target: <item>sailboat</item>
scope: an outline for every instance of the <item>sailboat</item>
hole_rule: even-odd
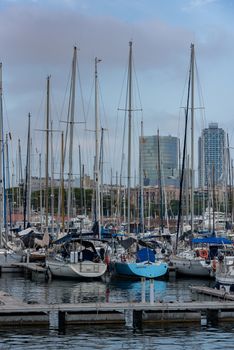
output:
[[[168,270],[168,266],[166,262],[157,259],[154,250],[147,246],[142,247],[139,241],[133,237],[130,237],[125,240],[120,241],[120,244],[124,247],[125,245],[125,251],[119,254],[117,253],[112,259],[112,263],[115,273],[119,275],[130,276],[134,277],[157,278],[162,276],[166,274]],[[130,196],[131,180],[131,140],[132,104],[132,42],[129,42],[129,55],[128,78],[128,89],[127,87],[128,95],[128,164],[128,172],[127,179],[128,177],[127,199],[127,226],[129,236],[130,234],[130,204],[131,200]],[[132,244],[128,245],[129,241]]]
[[[72,233],[68,231],[68,234],[60,239],[54,242],[54,248],[51,254],[46,258],[46,263],[53,276],[67,278],[98,278],[105,274],[108,265],[104,262],[105,254],[105,247],[100,248],[100,255],[98,252],[93,242],[89,240],[82,240],[82,234],[79,236],[77,232]],[[68,222],[71,220],[71,188],[73,141],[74,114],[75,108],[75,93],[76,77],[77,55],[77,48],[74,47],[72,66],[71,95],[70,100],[71,105],[68,122],[70,127],[69,164],[69,176],[68,199]],[[95,59],[95,78],[97,74],[97,59]]]
[[[178,252],[179,233],[181,232],[181,227],[182,201],[182,197],[184,174],[185,163],[187,142],[187,135],[188,113],[190,106],[189,107],[191,97],[191,169],[192,176],[191,185],[191,231],[193,235],[193,212],[194,208],[193,197],[193,187],[194,183],[193,164],[193,150],[194,146],[193,141],[194,110],[194,66],[195,56],[194,45],[191,43],[190,69],[189,74],[188,88],[187,103],[185,114],[185,131],[183,151],[182,169],[180,181],[180,192],[179,209],[177,225],[177,232],[175,250],[175,254],[170,257],[170,262],[176,269],[178,273],[193,276],[209,276],[211,271],[210,257],[208,251],[204,251],[204,253],[200,254],[196,252],[193,248],[189,247],[186,249],[183,247],[181,252]]]
[[[0,63],[0,258],[1,272],[11,272],[15,270],[15,268],[11,266],[12,263],[16,263],[22,261],[22,255],[19,250],[21,246],[17,247],[13,242],[8,242],[8,227],[6,211],[6,207],[5,203],[6,203],[5,189],[4,172],[5,172],[4,165],[4,152],[3,129],[3,108],[2,97],[3,93],[2,86],[2,63]]]
[[[94,243],[92,241],[83,239],[78,237],[74,234],[69,234],[59,239],[53,243],[58,247],[58,251],[56,251],[56,247],[53,251],[52,254],[48,256],[46,262],[53,277],[84,279],[95,278],[99,278],[104,275],[107,269],[107,264],[103,261],[105,257],[105,247],[101,248],[100,253],[97,250]]]
[[[215,287],[217,289],[221,289],[227,292],[234,292],[234,257],[233,252],[231,249],[228,253],[228,250],[227,245],[224,253],[219,255],[216,263],[213,267],[216,282]]]
[[[183,160],[181,177],[180,182],[180,194],[179,209],[177,227],[177,234],[176,239],[175,254],[170,257],[170,262],[180,275],[181,274],[192,276],[208,277],[213,275],[212,270],[213,263],[215,261],[219,251],[225,242],[225,238],[219,237],[215,237],[215,228],[213,224],[213,232],[211,237],[207,238],[196,238],[190,239],[190,246],[185,248],[186,241],[182,241],[184,245],[179,253],[178,247],[180,228],[180,222],[182,211],[182,200],[183,180],[185,160],[186,140],[187,133],[188,113],[189,109],[191,109],[191,172],[192,176],[191,185],[191,233],[194,234],[194,207],[193,198],[194,186],[193,152],[193,146],[194,104],[194,66],[195,56],[194,45],[191,43],[190,73],[189,76],[188,89],[187,104],[186,111],[185,132],[183,152]],[[191,106],[189,106],[190,102],[190,92],[191,94]],[[213,180],[213,189],[214,187],[214,178]]]

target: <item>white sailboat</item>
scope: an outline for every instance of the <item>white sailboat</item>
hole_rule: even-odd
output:
[[[46,264],[51,272],[52,276],[64,278],[98,278],[105,274],[107,267],[104,261],[104,253],[102,256],[98,254],[93,243],[90,241],[85,241],[80,239],[77,232],[73,233],[68,233],[68,234],[56,242],[56,246],[61,243],[62,245],[58,251],[55,246],[53,252],[46,258]],[[69,176],[68,199],[68,228],[71,217],[71,192],[72,172],[73,136],[75,101],[76,72],[77,60],[77,48],[74,46],[74,51],[72,65],[71,97],[70,99],[71,103],[70,113],[68,122],[70,126],[69,164]],[[95,79],[97,74],[97,59],[95,59]]]
[[[183,158],[183,162],[181,178],[180,183],[180,206],[179,210],[177,230],[176,245],[175,249],[176,253],[170,257],[170,262],[176,269],[179,274],[183,274],[193,276],[209,276],[211,271],[211,266],[209,257],[209,253],[203,255],[197,254],[195,250],[191,248],[184,249],[178,254],[178,242],[180,230],[181,208],[182,199],[183,181],[183,174],[185,161],[186,139],[187,128],[188,114],[189,108],[191,111],[191,175],[192,173],[191,180],[191,232],[193,235],[194,229],[194,165],[194,69],[195,57],[194,44],[191,44],[190,70],[188,86],[188,94],[186,112],[186,126],[184,143]],[[191,106],[189,106],[190,100],[191,98]]]
[[[3,174],[4,170],[4,162],[3,155],[4,151],[3,132],[3,107],[2,98],[3,94],[2,85],[2,63],[0,63],[0,260],[1,272],[11,272],[15,270],[15,268],[10,266],[12,263],[16,263],[22,261],[22,255],[19,251],[19,248],[14,243],[8,241],[8,227],[7,218],[4,220],[4,204],[5,202]]]
[[[54,248],[54,252],[46,258],[46,265],[48,266],[51,273],[53,277],[68,278],[84,279],[95,278],[99,278],[104,275],[107,269],[107,266],[102,259],[104,259],[105,248],[103,248],[103,252],[102,257],[97,251],[93,242],[75,237],[75,235],[69,234],[55,242],[59,248],[57,253]]]
[[[234,292],[234,256],[232,251],[230,256],[229,254],[227,256],[225,252],[224,255],[220,255],[216,263],[213,267],[214,270],[216,283],[215,288],[225,290],[223,291],[230,292]]]

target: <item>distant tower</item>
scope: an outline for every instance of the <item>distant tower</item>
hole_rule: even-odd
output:
[[[179,184],[179,140],[177,137],[169,136],[159,136],[160,151],[161,165],[161,177],[163,186],[173,185],[178,186]],[[142,167],[144,179],[144,185],[147,186],[149,185],[152,186],[158,185],[158,135],[148,136],[143,137],[143,143],[140,139],[140,146],[142,143]]]
[[[223,182],[224,164],[225,137],[224,129],[218,128],[218,123],[210,123],[208,128],[202,129],[202,134],[199,138],[198,143],[198,149],[199,155],[198,159],[199,181],[199,187],[207,186],[212,183],[212,170],[214,165],[214,176],[215,184],[220,184]]]

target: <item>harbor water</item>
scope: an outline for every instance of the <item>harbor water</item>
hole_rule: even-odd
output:
[[[0,328],[0,349],[62,349],[66,348],[73,349],[130,349],[183,350],[207,350],[234,349],[234,323],[208,324],[204,325],[195,323],[191,324],[148,325],[143,325],[142,329],[134,329],[130,321],[124,326],[71,326],[67,326],[65,331],[60,333],[57,327],[57,323],[52,314],[50,328],[36,327],[32,328],[26,327]],[[113,301],[120,302],[126,302],[141,301],[142,295],[142,281],[113,280],[106,282],[101,281],[81,282],[66,280],[54,280],[47,282],[43,280],[33,281],[20,274],[3,274],[0,278],[0,289],[28,303],[68,303],[109,302]],[[154,280],[154,300],[160,302],[191,301],[190,285],[201,285],[212,286],[213,281],[179,278],[166,281]],[[146,302],[150,297],[150,281],[145,282]]]

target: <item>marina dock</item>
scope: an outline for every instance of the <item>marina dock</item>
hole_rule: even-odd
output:
[[[72,324],[81,325],[86,325],[90,324],[101,325],[105,324],[112,325],[124,325],[130,322],[132,327],[140,327],[145,324],[153,323],[157,324],[176,323],[189,323],[196,322],[200,323],[205,320],[207,322],[234,321],[234,300],[222,300],[193,302],[152,302],[114,303],[109,302],[99,303],[53,304],[31,304],[25,303],[3,292],[0,292],[0,325],[3,326],[40,326],[50,326],[50,313],[56,316],[58,329],[62,330],[68,325]]]

